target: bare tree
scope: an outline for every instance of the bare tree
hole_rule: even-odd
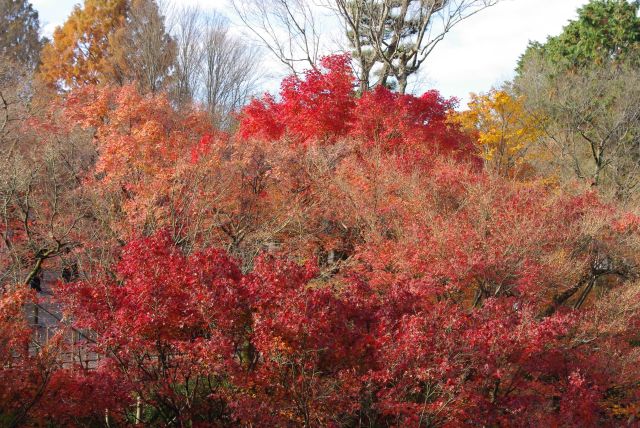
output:
[[[196,7],[186,7],[177,10],[173,15],[174,36],[177,46],[176,65],[173,91],[173,98],[177,105],[182,106],[194,103],[202,105],[210,115],[215,125],[221,128],[227,128],[233,124],[232,113],[238,110],[254,95],[262,75],[259,69],[260,57],[257,47],[245,42],[238,36],[231,33],[228,19],[222,15],[215,12],[208,12]]]
[[[202,11],[195,7],[184,7],[176,12],[172,17],[174,21],[173,26],[175,33],[176,45],[176,56],[174,90],[174,98],[179,105],[191,103],[195,98],[199,76],[199,70],[202,57],[202,31],[200,18]]]
[[[605,193],[609,193],[624,202],[637,196],[640,185],[640,71],[636,67],[613,64],[597,65],[565,73],[540,58],[529,58],[516,82],[516,89],[526,96],[526,103],[530,114],[538,115],[546,135],[545,148],[550,155],[549,169],[563,177],[586,180]]]
[[[91,166],[96,152],[89,142],[91,138],[80,132],[40,131],[29,123],[44,121],[49,109],[43,109],[39,104],[53,96],[47,88],[32,83],[32,72],[25,66],[20,66],[7,60],[6,64],[0,61],[0,292],[10,284],[25,284],[40,289],[39,279],[42,269],[60,267],[63,261],[70,258],[69,251],[79,246],[81,230],[94,232],[96,228],[92,225],[83,229],[90,221],[88,199],[85,190],[82,186],[84,174]],[[58,116],[53,121],[62,120]]]
[[[149,92],[156,92],[162,88],[169,77],[175,58],[175,42],[168,33],[165,24],[165,18],[160,7],[155,0],[134,0],[130,2],[125,25],[112,36],[110,47],[112,51],[114,67],[123,82],[130,80],[136,81],[140,90],[144,93]]]
[[[16,62],[7,57],[0,55],[0,154],[3,158],[11,155],[14,151],[16,145],[20,140],[19,130],[24,124],[29,115],[28,109],[29,105],[26,101],[31,97],[31,84],[32,74],[27,67]]]
[[[254,93],[260,74],[258,70],[258,54],[257,49],[244,43],[229,33],[229,27],[226,18],[219,15],[212,15],[207,22],[203,48],[202,67],[202,80],[203,100],[212,118],[217,125],[223,128],[229,125],[231,113],[243,106]]]
[[[306,0],[230,0],[238,16],[248,28],[277,59],[285,65],[295,75],[305,68],[315,68],[319,59],[321,47],[319,28],[317,17],[311,4]]]
[[[360,90],[365,91],[378,84],[390,86],[392,77],[397,83],[397,90],[401,93],[405,93],[409,77],[417,72],[421,66],[437,45],[455,25],[488,7],[495,5],[500,0],[328,0],[328,5],[335,10],[342,20],[349,43],[359,67]],[[373,72],[378,74],[378,81],[372,82]]]

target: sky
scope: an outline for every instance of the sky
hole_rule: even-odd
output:
[[[434,87],[447,97],[456,96],[464,105],[470,92],[480,93],[487,91],[512,77],[518,58],[524,51],[529,41],[544,41],[547,36],[559,34],[568,21],[575,18],[577,9],[589,0],[503,0],[496,5],[487,9],[464,21],[452,30],[424,63],[419,76],[411,89],[417,93]],[[79,0],[32,0],[34,7],[38,10],[44,34],[50,36],[56,26],[61,25]],[[214,9],[228,16],[238,32],[243,31],[235,18],[227,0],[173,0],[178,5],[197,4],[204,9]],[[267,57],[263,69],[271,70],[264,84],[265,90],[273,91],[278,88],[278,83],[285,71],[278,68],[275,62]]]

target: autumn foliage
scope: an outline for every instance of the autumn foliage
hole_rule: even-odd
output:
[[[75,348],[100,357],[94,366],[47,356],[68,351],[71,344],[61,339],[50,344],[50,353],[28,351],[29,331],[19,314],[23,303],[37,299],[32,293],[5,294],[0,301],[0,382],[10,387],[0,392],[0,416],[29,425],[87,426],[91,424],[175,426],[615,426],[634,421],[638,411],[640,299],[639,271],[640,218],[601,200],[594,191],[579,186],[561,188],[535,176],[522,181],[481,168],[477,146],[517,153],[524,143],[509,136],[479,143],[450,115],[455,103],[432,90],[419,97],[396,94],[382,87],[358,97],[346,55],[325,58],[321,69],[284,80],[279,98],[266,95],[239,112],[237,133],[216,131],[197,109],[177,110],[164,95],[140,95],[134,87],[86,87],[69,94],[61,110],[65,122],[56,132],[88,134],[97,159],[81,173],[78,186],[92,196],[92,208],[81,215],[90,225],[76,231],[72,254],[83,272],[76,278],[57,282],[52,291],[62,314],[61,331],[76,332]],[[10,405],[15,402],[31,403],[26,409]],[[53,406],[53,397],[65,397]]]
[[[315,143],[322,144],[334,144],[337,140],[353,139],[397,153],[405,153],[410,157],[419,157],[426,162],[428,155],[432,157],[442,150],[449,153],[464,151],[469,148],[470,141],[454,127],[447,125],[447,113],[456,106],[455,99],[445,99],[436,91],[429,91],[419,97],[395,93],[381,86],[357,98],[354,91],[355,80],[351,71],[348,54],[326,57],[321,63],[323,70],[308,70],[303,79],[293,75],[282,82],[279,102],[267,93],[262,99],[255,99],[241,112],[239,135],[243,138],[256,138],[268,141],[286,140],[294,145]]]
[[[528,161],[542,156],[537,144],[544,136],[542,124],[543,119],[538,115],[525,111],[524,96],[512,94],[505,90],[499,90],[495,89],[484,95],[472,94],[472,98],[468,105],[468,110],[452,115],[450,120],[474,135],[478,151],[488,167],[498,173],[504,175],[515,176],[522,172]]]
[[[53,41],[45,46],[42,53],[42,65],[39,71],[41,79],[48,83],[52,84],[64,89],[78,87],[88,84],[104,83],[113,78],[115,71],[112,63],[108,60],[109,52],[109,39],[119,27],[124,24],[126,5],[126,1],[122,0],[89,0],[82,6],[76,5],[71,15],[64,26],[57,28],[53,35]]]

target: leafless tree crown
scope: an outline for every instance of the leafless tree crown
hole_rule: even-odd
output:
[[[257,47],[244,42],[240,37],[231,33],[228,19],[217,13],[206,13],[198,8],[188,7],[177,10],[174,14],[174,32],[177,45],[176,72],[174,88],[174,98],[179,105],[194,102],[202,103],[216,124],[224,128],[230,126],[232,122],[231,113],[242,107],[256,91],[262,75],[259,69],[259,53]]]
[[[409,77],[416,73],[437,45],[455,25],[486,8],[495,5],[500,0],[328,0],[330,7],[337,12],[343,22],[348,40],[359,69],[360,90],[364,91],[379,84],[391,87],[393,78],[399,92],[405,93]]]

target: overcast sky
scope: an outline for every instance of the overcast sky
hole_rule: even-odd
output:
[[[503,0],[499,4],[480,13],[459,24],[436,49],[430,58],[424,63],[419,82],[414,88],[417,93],[428,88],[436,88],[446,96],[455,96],[466,102],[469,92],[484,92],[503,81],[511,78],[518,58],[526,47],[529,40],[544,41],[548,35],[559,34],[567,21],[576,17],[576,10],[588,0]],[[33,5],[39,12],[44,34],[49,36],[55,27],[63,23],[78,0],[32,0]],[[235,23],[233,16],[226,0],[174,0],[178,4],[197,4],[206,9],[216,9],[226,14]],[[272,68],[273,79],[265,83],[265,88],[272,90],[276,87],[276,79],[280,79],[282,71],[277,69],[272,61],[265,61],[266,68]]]

